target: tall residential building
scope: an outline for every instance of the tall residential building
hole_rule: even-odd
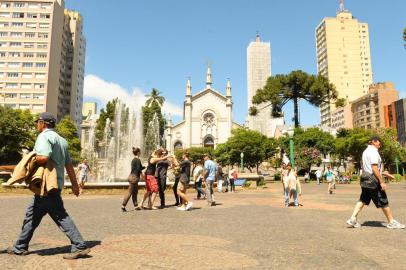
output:
[[[262,42],[259,35],[257,33],[255,41],[251,42],[247,48],[247,71],[248,109],[253,106],[252,101],[253,98],[257,92],[257,90],[263,88],[266,84],[267,80],[271,75],[271,46],[270,42]],[[271,132],[271,115],[272,107],[270,103],[264,103],[257,106],[257,116],[248,116],[247,121],[250,129],[259,131],[265,135],[269,135]]]
[[[406,146],[406,98],[405,98],[398,100],[385,107],[385,122],[386,126],[393,128],[396,128],[397,132],[397,138],[400,143],[404,146]]]
[[[364,95],[357,99],[352,102],[353,124],[354,127],[369,129],[373,129],[381,127],[387,127],[387,124],[385,120],[386,116],[385,111],[387,110],[387,106],[398,100],[398,91],[394,89],[393,83],[386,82],[384,83],[379,83],[371,85],[368,94]]]
[[[82,20],[79,14],[64,10],[64,0],[0,0],[0,104],[11,108],[28,109],[33,113],[48,111],[56,115],[58,120],[69,114],[80,127],[83,91],[83,77],[85,42],[82,33]]]
[[[324,18],[322,22],[318,25],[315,32],[316,40],[317,63],[318,73],[328,78],[330,82],[334,84],[338,92],[339,98],[343,98],[350,102],[368,93],[369,86],[373,83],[368,24],[360,22],[347,10],[344,7],[343,1],[341,1],[340,9],[335,18],[330,17]],[[333,103],[327,104],[320,106],[321,120],[321,126],[331,126],[331,114],[335,107]]]

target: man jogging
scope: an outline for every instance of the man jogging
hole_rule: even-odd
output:
[[[68,151],[68,144],[66,140],[57,134],[54,130],[56,120],[54,116],[47,112],[43,112],[36,121],[37,129],[39,134],[35,143],[34,150],[36,153],[36,162],[39,166],[46,165],[48,161],[52,161],[57,173],[58,190],[45,196],[35,195],[33,199],[28,206],[21,232],[14,246],[7,249],[7,252],[12,255],[27,255],[29,244],[35,230],[38,226],[45,215],[49,214],[52,219],[71,241],[71,253],[63,256],[64,259],[76,259],[86,256],[90,251],[73,221],[64,208],[61,194],[64,184],[64,167],[66,169],[72,185],[72,191],[74,195],[79,196],[79,187],[71,160]]]
[[[381,141],[379,137],[375,136],[370,139],[368,146],[362,155],[362,173],[360,182],[362,191],[359,200],[356,204],[351,218],[347,220],[347,224],[352,227],[357,228],[361,226],[357,221],[357,216],[365,205],[369,205],[370,201],[372,200],[377,208],[381,208],[388,221],[387,228],[392,229],[404,229],[405,225],[401,224],[393,218],[392,213],[389,207],[388,199],[386,193],[386,185],[383,180],[382,176],[393,178],[393,176],[386,172],[381,173],[382,169],[382,161],[378,151],[381,146]]]

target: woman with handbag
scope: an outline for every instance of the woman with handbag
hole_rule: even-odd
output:
[[[137,148],[133,147],[132,149],[132,153],[133,153],[135,157],[133,159],[131,163],[131,172],[129,176],[128,177],[129,186],[125,195],[123,201],[121,208],[122,212],[126,212],[126,206],[131,196],[133,203],[134,207],[138,206],[137,200],[138,188],[138,183],[142,175],[142,171],[145,167],[142,166],[140,158],[139,159],[140,153],[140,148]]]

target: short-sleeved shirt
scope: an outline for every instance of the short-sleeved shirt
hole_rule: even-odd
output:
[[[66,140],[55,132],[53,129],[46,129],[40,133],[36,140],[34,148],[34,152],[41,156],[46,156],[50,158],[54,163],[57,174],[58,188],[63,190],[64,182],[65,166],[71,163],[71,159],[68,150],[68,144]]]
[[[376,147],[372,145],[368,145],[368,147],[364,151],[362,155],[362,165],[363,171],[364,171],[371,174],[373,173],[372,169],[372,165],[376,165],[378,166],[378,170],[381,171],[382,161],[382,160],[379,153],[377,148]]]
[[[82,176],[87,176],[90,170],[89,166],[86,164],[82,163],[78,165],[79,175]]]
[[[208,174],[207,179],[208,180],[212,180],[214,181],[215,179],[217,167],[215,163],[211,160],[206,160],[204,164],[204,168],[206,169]]]
[[[201,175],[203,171],[203,167],[199,165],[195,167],[193,171],[193,176],[194,176],[196,180],[194,181],[199,182],[201,179],[202,181],[202,175]]]
[[[189,183],[190,181],[190,176],[191,162],[188,160],[184,160],[180,163],[179,168],[180,166],[180,181],[184,183]]]

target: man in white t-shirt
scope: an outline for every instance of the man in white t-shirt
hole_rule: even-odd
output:
[[[372,200],[377,208],[381,208],[388,221],[387,228],[392,229],[404,229],[405,225],[400,223],[394,219],[391,211],[389,207],[388,199],[386,193],[386,185],[383,180],[382,176],[394,179],[388,172],[382,172],[382,160],[379,154],[378,150],[381,146],[381,139],[377,136],[373,136],[370,140],[368,146],[362,155],[362,174],[360,183],[362,190],[359,200],[356,204],[351,218],[347,220],[347,224],[352,227],[357,228],[361,226],[357,221],[357,216],[365,205],[369,205],[370,201]]]

